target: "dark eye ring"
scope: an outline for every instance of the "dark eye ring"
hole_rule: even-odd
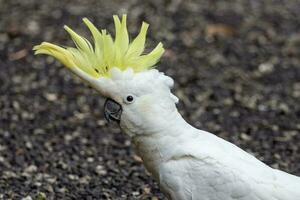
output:
[[[132,95],[128,95],[125,99],[125,103],[129,103],[128,104],[133,102],[134,100],[134,96]]]

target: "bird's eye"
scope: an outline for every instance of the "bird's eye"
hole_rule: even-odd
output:
[[[129,95],[125,97],[124,102],[128,104],[133,103],[135,99],[133,95]]]

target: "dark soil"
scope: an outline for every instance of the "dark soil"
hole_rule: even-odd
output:
[[[0,0],[0,199],[78,199],[164,199],[157,185],[145,170],[139,158],[134,154],[128,137],[120,132],[117,124],[107,125],[102,112],[104,99],[50,57],[40,56],[33,56],[32,46],[44,41],[72,45],[62,27],[67,24],[83,34],[89,34],[81,21],[81,17],[87,17],[100,27],[113,30],[112,14],[128,13],[128,22],[131,33],[136,34],[143,19],[150,23],[149,48],[159,41],[164,43],[166,52],[158,68],[174,78],[176,82],[174,92],[181,100],[178,107],[185,118],[195,126],[213,133],[240,146],[274,168],[278,168],[300,176],[300,14],[300,2],[296,0],[264,0],[235,1],[179,0],[123,1],[119,0],[101,1],[96,0],[76,1],[63,0],[57,1],[35,0]]]

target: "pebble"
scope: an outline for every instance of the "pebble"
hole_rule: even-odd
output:
[[[274,69],[274,65],[271,63],[263,63],[259,65],[258,68],[259,71],[264,74],[271,73]]]
[[[103,166],[101,165],[97,165],[95,170],[98,175],[106,175],[107,173],[107,172]]]
[[[45,96],[46,99],[51,102],[56,101],[58,97],[57,96],[56,94],[52,93],[46,93]]]
[[[14,172],[10,171],[4,171],[2,177],[5,178],[16,178],[17,176],[18,175]]]
[[[73,174],[69,174],[68,177],[70,180],[78,180],[80,178],[78,176]]]
[[[24,169],[24,172],[31,173],[33,173],[37,171],[37,166],[33,165],[29,165],[28,167]]]
[[[31,196],[27,196],[21,199],[22,200],[33,200]]]

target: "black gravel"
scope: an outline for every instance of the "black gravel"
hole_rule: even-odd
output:
[[[275,167],[300,176],[300,103],[300,2],[296,0],[264,0],[234,1],[180,0],[122,1],[118,0],[102,1],[93,0],[79,1],[14,0],[10,1],[0,0],[0,199],[112,199],[164,199],[157,185],[145,170],[139,158],[134,154],[128,137],[121,133],[118,126],[106,124],[102,111],[104,99],[50,57],[34,57],[31,47],[45,40],[61,44],[72,44],[61,27],[66,23],[81,33],[88,34],[81,21],[81,17],[87,17],[100,27],[113,28],[112,14],[128,13],[128,23],[132,34],[136,34],[143,19],[150,23],[150,47],[154,46],[153,42],[164,41],[166,52],[158,68],[174,78],[176,82],[175,93],[181,100],[178,107],[185,118],[197,127],[214,133],[238,145],[273,167]]]

